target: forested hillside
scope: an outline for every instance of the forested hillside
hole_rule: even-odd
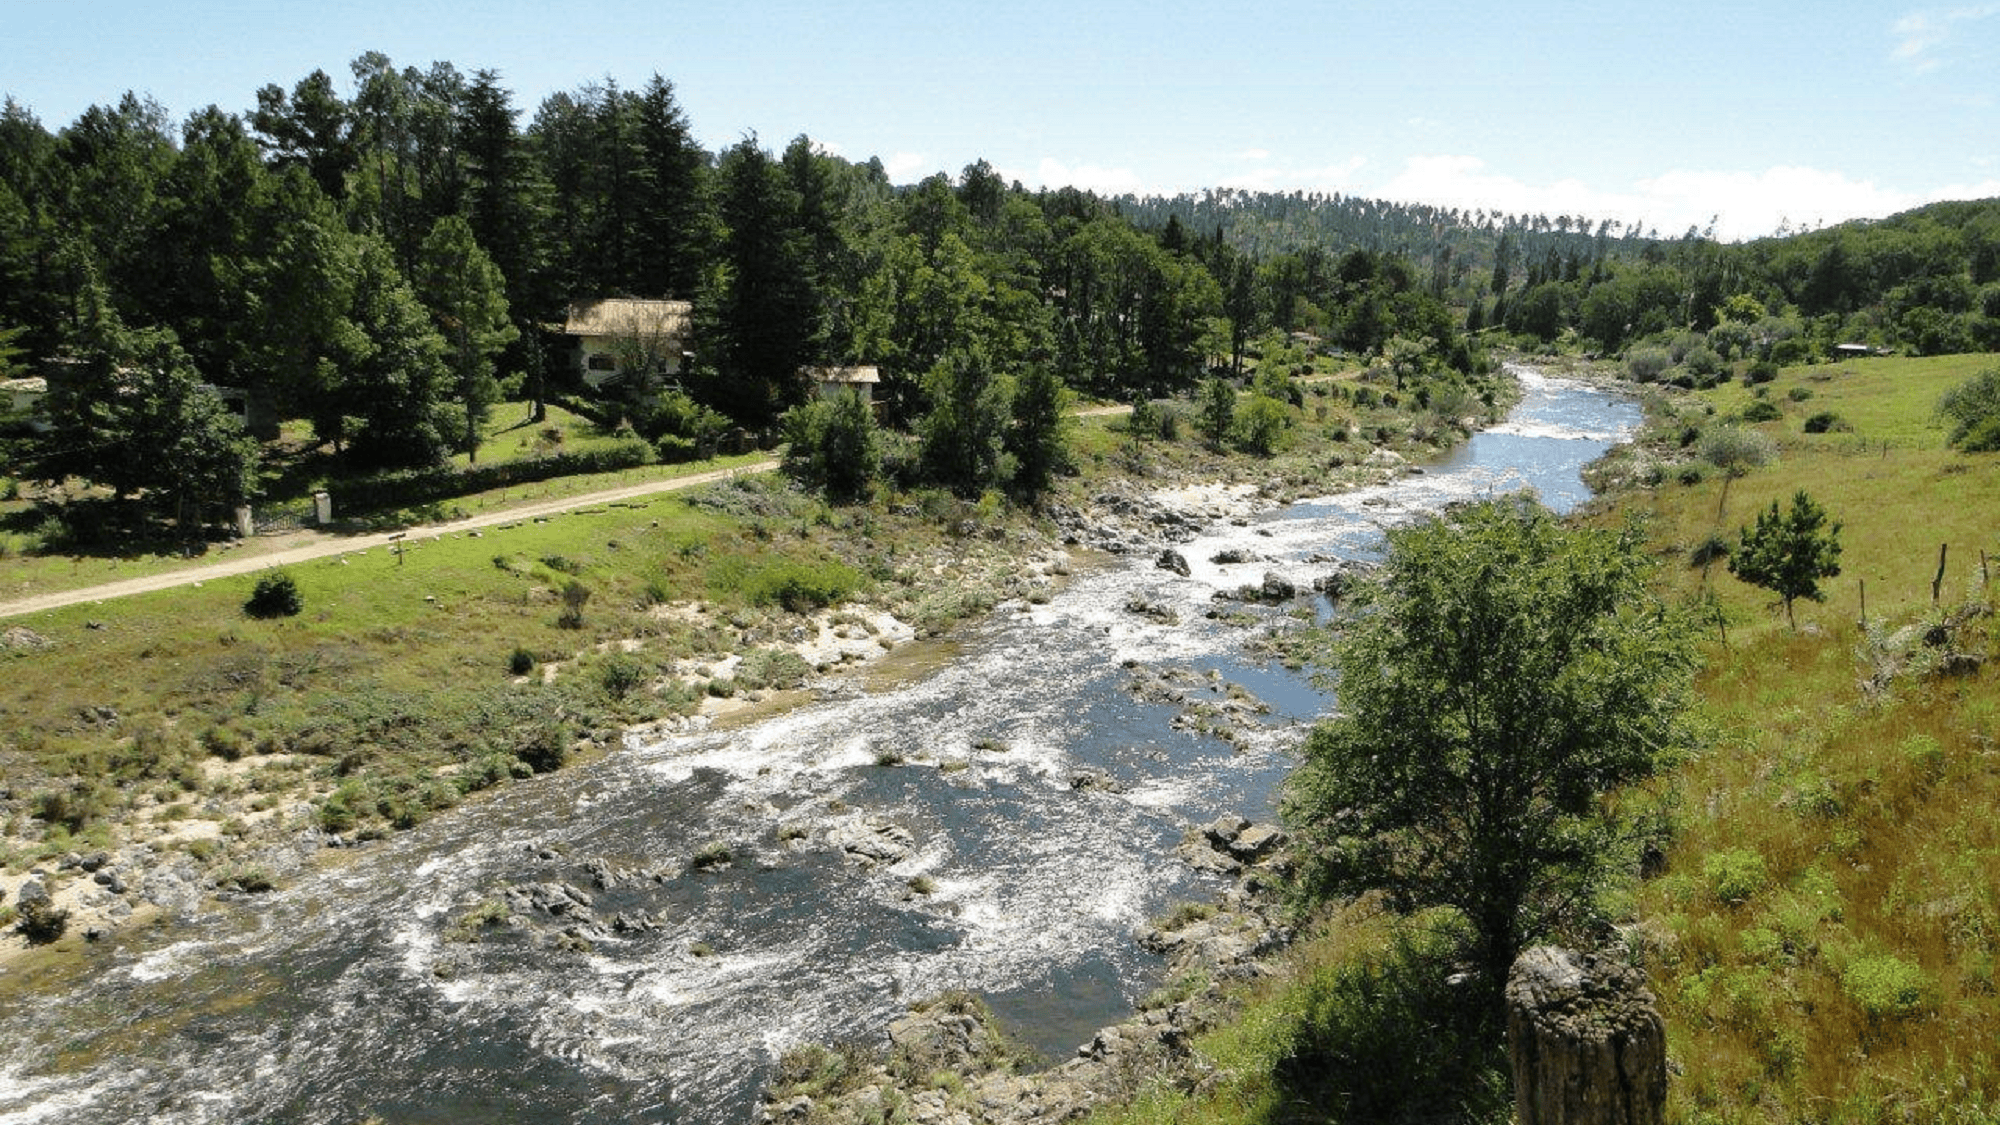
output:
[[[1728,245],[1695,228],[1669,239],[1635,221],[1459,210],[1331,195],[1222,190],[1195,195],[1119,199],[1120,209],[1148,227],[1179,220],[1202,230],[1221,230],[1230,247],[1254,258],[1289,254],[1309,279],[1332,272],[1332,257],[1352,247],[1406,257],[1429,292],[1464,314],[1470,327],[1495,326],[1549,345],[1567,336],[1590,348],[1615,353],[1647,337],[1690,331],[1707,333],[1732,320],[1718,353],[1791,362],[1821,358],[1842,342],[1928,355],[2000,348],[2000,200],[1935,204],[1892,217]]]
[[[1692,230],[1671,242],[1612,221],[1445,210],[1335,197],[1224,192],[1176,199],[1107,200],[1070,188],[1027,192],[982,162],[905,187],[891,184],[880,161],[847,162],[800,136],[774,151],[752,134],[718,154],[701,148],[669,82],[587,84],[523,107],[495,71],[402,67],[370,52],[340,82],[323,71],[254,91],[247,113],[206,106],[175,122],[166,107],[129,93],[53,131],[10,98],[0,121],[0,376],[54,373],[44,410],[51,437],[14,445],[8,471],[18,479],[84,479],[182,514],[216,511],[266,486],[265,450],[241,440],[201,386],[218,383],[259,398],[343,474],[427,466],[475,449],[484,416],[502,397],[584,393],[560,330],[571,302],[619,295],[692,301],[692,337],[665,395],[612,404],[647,439],[685,452],[727,425],[765,432],[808,392],[807,367],[877,365],[889,423],[912,426],[934,407],[925,379],[1055,377],[1086,394],[1116,399],[1184,392],[1210,370],[1235,371],[1263,333],[1301,330],[1395,372],[1467,373],[1482,365],[1477,342],[1500,331],[1525,345],[1648,350],[1642,373],[1701,382],[1740,363],[1809,361],[1848,341],[1928,353],[2000,346],[2000,203],[1947,204],[1885,221],[1728,246]]]

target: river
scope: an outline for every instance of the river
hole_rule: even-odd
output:
[[[1333,557],[1362,558],[1379,549],[1382,529],[1460,499],[1532,488],[1559,511],[1587,497],[1577,470],[1637,426],[1637,406],[1596,388],[1520,370],[1525,397],[1511,415],[1416,476],[1213,528],[1179,548],[1193,568],[1185,579],[1137,557],[1084,573],[1045,604],[1002,607],[941,670],[895,690],[821,702],[740,730],[637,741],[598,761],[501,790],[248,903],[210,908],[99,949],[69,993],[0,1011],[0,1123],[357,1123],[734,1122],[746,1119],[772,1061],[797,1042],[878,1038],[909,1002],[951,987],[982,993],[1009,1029],[1059,1059],[1156,984],[1160,964],[1132,936],[1171,902],[1213,891],[1172,852],[1186,828],[1228,811],[1266,819],[1303,729],[1329,702],[1299,676],[1241,655],[1255,625],[1205,618],[1214,593],[1278,572],[1306,584]],[[550,949],[561,919],[478,929],[483,941],[453,940],[452,928],[483,903],[565,883],[577,888],[597,920],[586,948]],[[1146,701],[1130,690],[1135,668],[1175,675],[1218,703],[1236,683],[1271,706],[1241,746],[1178,723],[1185,706]],[[829,837],[900,841],[904,857],[866,865],[829,844]],[[1168,626],[1124,608],[1136,597],[1176,612],[1182,623]],[[1260,562],[1226,567],[1208,560],[1228,548],[1255,552]],[[701,867],[697,855],[719,842],[730,862]]]

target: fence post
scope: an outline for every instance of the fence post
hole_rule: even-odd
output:
[[[1932,598],[1934,607],[1939,603],[1941,594],[1941,585],[1945,575],[1948,544],[1941,544],[1940,546],[1937,570],[1932,585]]]

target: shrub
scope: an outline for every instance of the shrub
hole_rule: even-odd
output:
[[[690,866],[695,870],[707,870],[727,865],[734,859],[731,848],[723,841],[711,841],[700,848],[691,859]]]
[[[251,596],[244,605],[245,612],[251,616],[264,619],[297,615],[303,610],[303,598],[293,578],[285,571],[276,571],[260,578],[255,585]]]
[[[536,664],[536,659],[533,653],[524,647],[516,646],[509,658],[509,669],[511,673],[518,676],[525,675],[532,671]]]
[[[1811,388],[1803,386],[1794,386],[1787,393],[1788,400],[1794,402],[1805,402],[1814,397],[1814,392]]]
[[[780,605],[789,612],[804,613],[847,600],[862,584],[861,576],[851,568],[836,562],[813,564],[787,561],[775,564],[750,575],[745,582],[743,592],[747,600],[758,606]]]
[[[1742,476],[1751,469],[1765,465],[1776,456],[1776,445],[1766,434],[1733,426],[1713,426],[1704,431],[1699,441],[1701,457],[1731,477]]]
[[[66,932],[69,919],[69,912],[55,906],[52,900],[45,898],[35,898],[18,903],[18,931],[32,944],[43,944],[56,941]]]
[[[1747,901],[1768,886],[1769,876],[1765,861],[1761,853],[1745,848],[1733,848],[1710,854],[1702,863],[1702,875],[1711,895],[1719,902],[1733,907]]]
[[[2000,367],[1979,373],[1951,389],[1940,400],[1938,412],[1951,424],[1946,444],[1966,452],[2000,452]]]
[[[607,447],[562,452],[550,456],[482,464],[460,469],[433,467],[401,471],[344,482],[331,487],[336,504],[340,511],[361,513],[416,506],[498,488],[580,474],[610,472],[651,463],[655,457],[652,445],[634,436]]]
[[[599,671],[599,684],[612,699],[622,699],[645,684],[646,672],[639,662],[628,656],[618,654],[606,661]]]
[[[1777,420],[1782,416],[1782,411],[1776,404],[1764,399],[1757,399],[1744,408],[1741,415],[1743,421],[1751,423],[1759,423]]]
[[[1890,954],[1856,956],[1840,973],[1842,990],[1862,1011],[1871,1022],[1915,1016],[1930,1003],[1933,989],[1931,981],[1921,968]]]
[[[591,596],[591,591],[579,582],[571,581],[565,585],[561,595],[564,605],[563,611],[559,614],[557,622],[559,627],[573,630],[582,628],[584,623],[582,609]]]
[[[1697,567],[1706,566],[1716,561],[1725,559],[1731,554],[1731,546],[1727,539],[1718,533],[1711,533],[1706,539],[1691,550],[1689,555],[1690,565]]]
[[[514,756],[534,773],[548,773],[560,768],[569,753],[571,738],[567,726],[558,720],[550,719],[533,726],[514,748]]]
[[[1627,357],[1627,370],[1635,382],[1645,383],[1657,381],[1672,364],[1672,357],[1665,349],[1652,347],[1635,349]]]
[[[1853,427],[1839,415],[1831,411],[1821,411],[1808,418],[1803,425],[1804,433],[1819,434],[1833,432],[1852,432]]]
[[[1752,363],[1746,371],[1743,379],[1747,384],[1754,385],[1765,384],[1774,381],[1779,373],[1779,365],[1769,360],[1759,360]]]

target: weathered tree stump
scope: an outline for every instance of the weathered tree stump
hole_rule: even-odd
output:
[[[1666,1087],[1665,1027],[1642,971],[1607,957],[1544,946],[1522,952],[1512,967],[1506,989],[1509,1048],[1516,1094],[1516,1125],[1658,1125],[1662,1121]]]

